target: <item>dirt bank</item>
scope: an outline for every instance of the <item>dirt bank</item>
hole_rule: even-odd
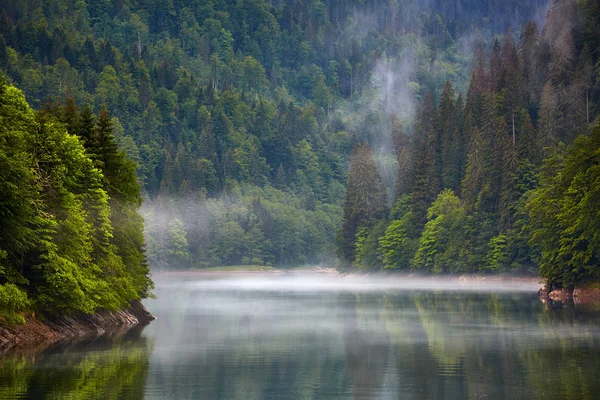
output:
[[[6,328],[0,327],[0,353],[4,353],[15,348],[29,347],[34,348],[44,348],[59,343],[76,341],[92,337],[99,337],[110,331],[119,330],[126,330],[138,325],[146,324],[156,318],[148,312],[141,302],[134,302],[128,309],[116,312],[101,311],[95,314],[69,317],[61,317],[50,319],[40,319],[32,315],[26,318],[27,323],[13,328]]]

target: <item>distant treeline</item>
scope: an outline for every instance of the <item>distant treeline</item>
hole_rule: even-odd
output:
[[[349,155],[358,140],[380,146],[390,135],[388,95],[381,92],[386,86],[375,73],[381,64],[392,74],[402,68],[406,76],[399,80],[391,76],[403,98],[422,98],[428,89],[438,94],[446,79],[455,82],[460,91],[467,87],[471,43],[478,37],[486,41],[509,25],[536,17],[546,1],[422,1],[306,0],[290,1],[239,0],[183,1],[126,0],[122,1],[7,0],[0,7],[0,68],[10,81],[22,89],[33,107],[40,108],[49,96],[55,99],[73,98],[77,104],[89,103],[96,113],[106,103],[114,116],[112,121],[117,142],[138,165],[137,174],[142,185],[149,262],[158,268],[250,263],[282,265],[305,263],[334,262],[335,231],[340,222]],[[383,181],[392,186],[395,158],[389,155],[379,161],[388,172]]]
[[[510,31],[494,43],[490,53],[485,47],[477,47],[473,60],[472,75],[466,99],[455,93],[451,83],[447,82],[437,104],[430,92],[419,106],[410,137],[396,118],[392,122],[394,150],[399,164],[392,210],[380,200],[384,189],[369,145],[355,147],[351,161],[342,227],[338,234],[338,255],[344,265],[367,269],[383,268],[441,273],[493,271],[538,271],[554,286],[572,286],[581,280],[600,278],[600,123],[596,122],[600,95],[600,10],[598,2],[554,1],[542,32],[533,21],[522,26],[518,43]]]
[[[39,113],[32,110],[21,91],[10,85],[0,75],[0,325],[23,322],[23,313],[39,311],[48,314],[92,313],[98,309],[117,310],[128,306],[130,302],[147,297],[152,286],[144,254],[143,222],[137,211],[141,203],[140,190],[135,175],[135,166],[117,146],[113,136],[111,120],[105,107],[95,116],[88,106],[79,111],[70,99],[60,108],[48,103]]]

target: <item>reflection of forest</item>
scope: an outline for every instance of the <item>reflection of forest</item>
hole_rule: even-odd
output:
[[[579,310],[564,308],[548,311],[534,296],[518,294],[495,294],[422,292],[397,294],[365,293],[318,294],[228,293],[197,294],[181,293],[176,301],[186,302],[184,315],[169,315],[163,332],[156,332],[158,347],[153,356],[153,369],[149,382],[164,396],[186,398],[189,382],[193,382],[202,398],[221,399],[239,398],[250,399],[326,399],[330,398],[365,399],[388,398],[418,399],[453,398],[497,398],[526,399],[546,396],[583,399],[594,397],[600,388],[598,373],[593,367],[600,354],[600,343],[594,327],[599,322],[593,314],[578,320]],[[168,341],[166,337],[179,337],[178,341]]]
[[[151,347],[146,340],[140,337],[140,330],[134,329],[123,335],[101,338],[94,341],[55,349],[49,349],[34,356],[10,356],[0,361],[0,399],[64,399],[68,400],[107,399],[143,399],[148,370]]]
[[[402,398],[496,398],[527,399],[544,397],[570,399],[593,399],[600,393],[599,371],[594,367],[600,355],[600,345],[597,313],[578,320],[579,310],[564,308],[542,311],[543,306],[535,299],[520,295],[471,294],[437,294],[429,292],[406,297],[386,296],[384,312],[395,355]],[[416,309],[418,318],[409,313]]]
[[[160,323],[152,324],[142,334],[131,332],[122,337],[45,351],[35,356],[8,358],[0,362],[0,398],[71,399],[298,399],[439,399],[490,398],[527,399],[537,398],[592,399],[600,392],[600,373],[595,366],[600,357],[600,337],[598,313],[565,307],[546,308],[533,296],[518,294],[501,294],[430,292],[396,293],[333,293],[215,292],[204,293],[181,290],[156,306]]]

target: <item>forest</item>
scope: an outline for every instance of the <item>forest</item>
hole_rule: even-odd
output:
[[[0,324],[7,325],[25,322],[24,314],[37,311],[50,316],[80,313],[90,314],[100,309],[116,311],[126,307],[133,301],[147,297],[152,286],[144,253],[143,220],[137,211],[141,203],[140,191],[135,174],[135,166],[118,147],[113,136],[113,128],[109,112],[103,107],[97,116],[87,106],[79,113],[71,100],[63,107],[54,107],[50,103],[36,113],[32,110],[21,91],[0,78],[0,238]]]
[[[538,272],[560,287],[595,275],[598,269],[597,180],[598,117],[600,40],[600,7],[597,0],[464,1],[406,0],[183,1],[125,0],[81,1],[11,0],[0,6],[0,73],[6,77],[5,97],[20,88],[31,107],[38,110],[27,132],[47,126],[79,137],[86,157],[102,176],[103,201],[119,203],[125,219],[110,211],[110,253],[134,271],[136,284],[123,283],[123,293],[109,301],[114,305],[144,294],[148,287],[147,266],[142,256],[141,220],[134,214],[142,199],[146,261],[155,269],[186,268],[246,264],[288,266],[337,263],[340,269],[424,271],[435,273],[474,272]],[[5,264],[0,282],[9,291],[20,280],[3,272],[20,264],[21,247],[2,243]],[[88,132],[110,130],[110,144],[90,145],[80,126],[98,124]],[[107,145],[120,167],[104,171],[95,154]],[[131,249],[119,249],[118,231],[128,229]],[[94,222],[85,234],[93,247],[101,224]],[[29,153],[7,142],[5,151]],[[14,230],[2,217],[3,233]],[[96,267],[100,258],[87,257]],[[88,210],[78,218],[92,218]],[[127,219],[132,225],[117,226]]]
[[[23,91],[35,109],[49,99],[62,102],[71,97],[78,106],[89,104],[96,112],[105,104],[111,112],[116,140],[138,166],[136,174],[142,186],[148,259],[154,268],[172,268],[246,264],[291,265],[335,262],[335,233],[341,222],[349,156],[355,143],[364,141],[383,150],[378,161],[388,188],[393,186],[396,159],[387,150],[391,135],[391,116],[394,112],[409,124],[416,104],[428,90],[438,94],[447,79],[466,89],[474,30],[484,41],[504,31],[506,23],[537,17],[544,0],[521,6],[518,1],[502,2],[470,1],[449,5],[438,2],[390,1],[315,1],[267,2],[263,0],[227,1],[113,1],[76,2],[68,1],[8,1],[0,11],[0,70]]]
[[[392,118],[392,141],[398,167],[392,208],[383,200],[386,190],[376,164],[374,153],[368,144],[357,144],[352,152],[342,226],[338,236],[338,255],[343,264],[367,270],[384,268],[433,273],[510,272],[539,273],[553,287],[573,287],[580,282],[598,279],[600,271],[599,156],[600,124],[597,120],[600,22],[598,2],[555,1],[549,10],[544,28],[540,31],[534,22],[528,22],[520,30],[519,39],[509,30],[488,49],[480,44],[476,46],[466,98],[456,94],[452,82],[446,82],[438,101],[428,92],[419,106],[409,135],[400,121]]]

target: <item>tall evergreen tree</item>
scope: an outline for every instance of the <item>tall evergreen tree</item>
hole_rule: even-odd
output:
[[[475,127],[471,136],[471,141],[467,158],[466,172],[462,184],[462,197],[468,206],[473,206],[485,181],[484,148],[484,144],[482,135],[478,128]]]
[[[379,220],[385,217],[387,208],[386,191],[376,165],[372,151],[368,145],[357,144],[353,150],[350,161],[350,168],[344,204],[344,212],[342,220],[342,226],[338,233],[338,256],[342,263],[351,264],[355,258],[355,250],[356,236],[360,229],[369,229]]]

